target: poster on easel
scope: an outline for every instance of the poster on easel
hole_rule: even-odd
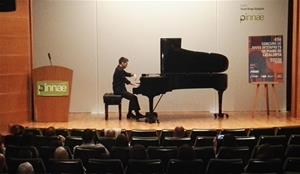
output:
[[[283,35],[274,35],[272,36],[249,36],[249,83],[279,83],[283,82]]]

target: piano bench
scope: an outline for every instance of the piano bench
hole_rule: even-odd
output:
[[[105,106],[105,120],[108,120],[108,109],[109,105],[118,105],[119,113],[119,120],[121,120],[121,104],[122,96],[120,95],[116,95],[112,93],[106,93],[103,95],[103,99]]]

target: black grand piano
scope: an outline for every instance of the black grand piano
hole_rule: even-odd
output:
[[[222,97],[223,93],[227,88],[227,74],[221,72],[227,71],[228,65],[228,59],[223,55],[215,53],[208,53],[192,51],[181,48],[181,38],[162,38],[160,42],[161,46],[161,74],[142,74],[139,87],[133,89],[133,94],[141,94],[147,96],[149,99],[149,112],[146,113],[146,122],[158,122],[157,115],[154,111],[153,102],[154,97],[172,90],[177,89],[202,88],[212,88],[218,91],[218,113],[214,114],[215,118],[219,118],[228,117],[228,115],[222,112]]]

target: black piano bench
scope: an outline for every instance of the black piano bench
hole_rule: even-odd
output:
[[[109,105],[118,105],[119,113],[119,120],[121,120],[121,104],[122,96],[120,95],[116,95],[112,93],[106,93],[103,95],[103,99],[105,106],[105,120],[108,120],[108,109]]]

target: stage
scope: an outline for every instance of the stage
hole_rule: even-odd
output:
[[[103,129],[118,128],[130,130],[133,129],[155,129],[159,130],[164,129],[172,129],[178,126],[182,126],[186,129],[191,129],[195,128],[202,129],[226,129],[249,128],[259,128],[280,127],[295,126],[300,125],[300,118],[292,117],[286,112],[271,112],[269,116],[267,116],[266,112],[256,112],[254,117],[251,112],[226,112],[229,114],[229,118],[215,119],[212,113],[206,112],[158,112],[160,123],[151,123],[153,124],[146,123],[142,120],[138,121],[130,119],[126,119],[126,113],[122,113],[122,120],[118,120],[118,113],[114,112],[110,112],[107,122],[104,118],[104,114],[76,113],[70,113],[68,122],[47,122],[43,123],[39,122],[28,122],[21,124],[27,127],[43,128],[53,126],[56,128],[66,128],[70,129],[75,128],[83,129],[87,128],[98,129]]]

